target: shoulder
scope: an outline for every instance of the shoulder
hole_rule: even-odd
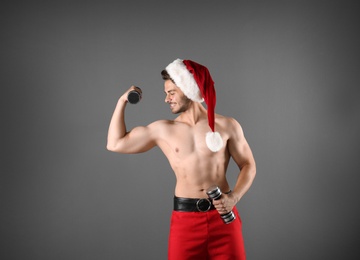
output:
[[[153,128],[158,128],[167,127],[173,125],[174,125],[174,121],[172,120],[158,120],[156,121],[155,121],[149,124],[148,127]]]
[[[216,124],[223,128],[230,130],[241,130],[241,126],[239,122],[234,118],[233,117],[229,117],[217,114],[216,114],[215,118]]]
[[[172,120],[158,120],[149,124],[147,127],[150,131],[156,135],[156,134],[163,133],[166,131],[167,131],[175,125],[175,122]]]
[[[224,137],[230,141],[233,141],[238,142],[243,139],[244,135],[243,130],[239,122],[234,118],[220,115],[216,115],[216,128],[219,133]]]

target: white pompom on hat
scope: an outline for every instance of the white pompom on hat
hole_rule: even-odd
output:
[[[221,135],[217,132],[215,132],[215,116],[216,94],[213,81],[208,69],[202,65],[190,60],[186,60],[176,59],[165,68],[177,87],[178,86],[187,97],[192,100],[198,102],[205,102],[207,106],[208,124],[212,131],[206,134],[206,144],[211,151],[216,152],[220,150],[223,146],[223,141]]]

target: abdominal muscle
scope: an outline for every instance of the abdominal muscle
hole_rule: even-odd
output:
[[[200,160],[197,155],[192,155],[187,158],[180,161],[176,163],[170,161],[171,166],[174,172],[176,177],[175,196],[179,197],[194,198],[207,198],[206,190],[213,186],[219,186],[222,191],[226,192],[230,190],[230,188],[226,179],[226,174],[227,162],[217,162],[216,157],[211,157],[205,160]]]

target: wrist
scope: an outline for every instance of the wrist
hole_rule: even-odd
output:
[[[234,204],[237,204],[240,200],[240,196],[237,194],[233,192],[232,191],[229,195],[231,196],[234,202]]]
[[[118,103],[122,104],[126,104],[128,101],[126,96],[124,95],[120,97],[118,101]]]

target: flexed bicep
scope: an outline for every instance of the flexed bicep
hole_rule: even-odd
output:
[[[134,128],[130,131],[126,133],[124,137],[118,139],[111,148],[110,150],[114,152],[130,154],[135,153],[140,153],[148,151],[156,145],[156,141],[153,132],[153,128],[149,126],[139,126]]]
[[[142,126],[136,127],[127,133],[125,121],[125,107],[128,102],[127,97],[130,92],[135,90],[142,92],[138,87],[132,86],[120,97],[118,101],[112,116],[109,127],[107,139],[107,150],[120,153],[139,153],[144,152],[150,149],[156,145],[156,141],[153,133],[156,129],[156,127],[153,123],[147,126]]]

